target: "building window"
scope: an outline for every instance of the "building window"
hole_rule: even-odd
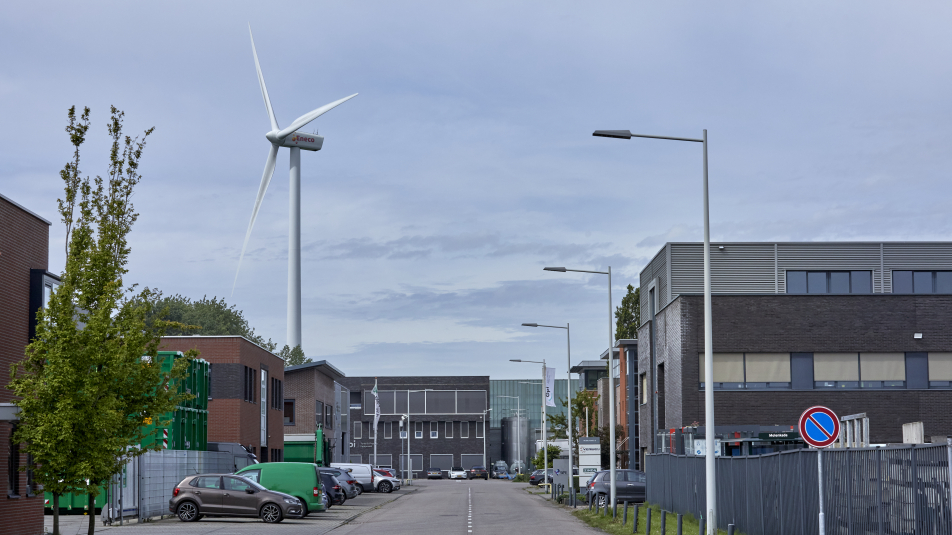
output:
[[[244,387],[243,392],[245,401],[255,403],[255,398],[256,370],[248,367],[244,365]]]
[[[392,422],[384,422],[384,438],[387,439],[391,439],[392,437]]]
[[[213,364],[209,362],[208,367],[208,398],[209,400],[213,399],[213,394],[212,383],[213,385],[212,376]]]
[[[324,412],[324,408],[325,404],[321,401],[316,401],[315,416],[315,422],[316,426],[321,427],[323,426]]]
[[[714,388],[724,390],[751,389],[787,389],[791,387],[791,361],[789,353],[713,353]],[[705,387],[705,354],[699,353],[699,367],[700,389]]]
[[[362,398],[360,390],[354,390],[350,392],[350,409],[362,409],[361,398]]]
[[[597,390],[598,386],[598,379],[605,377],[607,377],[607,370],[603,369],[596,369],[594,370],[586,370],[584,373],[585,386],[584,387],[585,390]]]
[[[453,438],[454,434],[453,433],[453,423],[452,421],[448,421],[446,422],[445,423],[445,437],[448,438]]]
[[[271,391],[271,408],[278,410],[282,410],[283,390],[283,381],[272,378]]]
[[[744,357],[743,353],[715,353],[713,356],[713,381],[714,388],[727,389],[741,389],[745,387],[744,370]],[[705,356],[702,352],[699,356],[699,362],[700,370],[699,375],[701,388],[704,388],[706,379]]]
[[[295,400],[291,399],[285,399],[284,402],[284,410],[283,415],[284,425],[288,425],[292,426],[295,425]]]
[[[430,438],[433,439],[437,439],[438,437],[438,429],[439,425],[438,422],[433,421],[435,422],[430,422]]]
[[[872,280],[871,271],[786,271],[786,293],[791,294],[867,294],[872,293]]]
[[[946,352],[930,352],[928,355],[928,376],[930,388],[945,388],[952,387],[952,353]]]
[[[460,438],[469,438],[469,426],[470,422],[466,421],[462,422],[460,422]]]
[[[362,437],[362,428],[363,426],[361,421],[356,421],[358,422],[354,422],[354,431],[353,438],[357,439],[361,439]]]
[[[905,353],[860,353],[860,388],[904,388],[906,384]]]
[[[334,429],[334,407],[330,404],[326,404],[324,410],[324,427],[327,429]]]
[[[486,422],[475,422],[476,436],[476,438],[483,438],[483,431],[485,423]]]
[[[27,454],[26,481],[26,492],[28,497],[31,497],[37,494],[36,489],[34,478],[34,465],[33,461],[32,454]]]
[[[11,437],[9,446],[8,467],[8,484],[7,486],[9,498],[19,498],[19,483],[20,445],[12,440],[13,434],[16,430],[16,426],[11,426]]]
[[[647,376],[645,372],[640,375],[640,380],[641,388],[640,386],[641,396],[641,404],[643,405],[648,403],[648,397]],[[701,381],[703,385],[703,374]]]
[[[408,435],[407,434],[406,424],[405,421],[401,420],[399,426],[400,439],[406,439]]]
[[[892,271],[892,292],[902,294],[952,294],[952,271],[900,271]]]
[[[414,422],[414,438],[418,439],[422,439],[423,437],[423,422]]]
[[[814,379],[816,388],[859,388],[859,359],[857,353],[814,353]]]

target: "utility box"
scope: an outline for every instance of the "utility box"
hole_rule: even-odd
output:
[[[923,444],[925,435],[923,422],[913,422],[911,423],[902,424],[903,443],[912,444]]]

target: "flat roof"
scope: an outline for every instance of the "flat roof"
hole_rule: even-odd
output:
[[[587,361],[582,361],[572,367],[570,370],[571,373],[580,373],[589,369],[606,369],[606,363],[598,360],[589,360]]]
[[[257,347],[267,352],[280,359],[278,355],[241,335],[168,335],[161,338],[179,338],[183,339],[190,338],[240,338]]]
[[[325,360],[312,362],[286,367],[284,371],[285,373],[313,368],[320,368],[320,371],[335,378],[339,378],[346,377],[345,374]]]
[[[26,212],[36,218],[44,222],[48,225],[51,225],[51,222],[20,204],[6,196],[0,193],[0,197],[18,208]]]

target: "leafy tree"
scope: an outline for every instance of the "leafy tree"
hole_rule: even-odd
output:
[[[66,266],[61,285],[38,315],[37,335],[26,348],[26,359],[12,367],[10,386],[20,410],[14,441],[26,444],[25,451],[33,456],[35,481],[53,494],[54,534],[59,534],[58,504],[60,495],[72,491],[89,492],[91,507],[103,482],[119,471],[126,460],[146,452],[138,447],[143,437],[142,422],[147,419],[159,420],[180,401],[175,389],[163,388],[168,381],[184,377],[188,358],[178,360],[169,376],[163,374],[156,359],[159,340],[168,323],[160,320],[146,324],[146,316],[152,313],[153,294],[148,288],[137,292],[135,286],[123,287],[130,249],[126,239],[137,217],[130,198],[140,179],[139,164],[150,129],[140,138],[122,137],[123,112],[113,107],[108,129],[112,141],[107,177],[81,177],[80,149],[89,128],[89,107],[77,118],[75,107],[69,109],[67,131],[74,149],[73,158],[60,173],[65,185],[64,199],[59,200],[59,211],[66,226]],[[90,515],[88,533],[94,533],[95,515]]]
[[[572,413],[573,438],[572,443],[574,460],[578,460],[578,436],[598,436],[597,426],[592,422],[597,422],[597,405],[599,396],[596,391],[581,390],[573,394]],[[567,420],[565,414],[554,414],[547,417],[552,433],[553,438],[567,438]],[[565,408],[568,404],[567,398],[557,401]],[[586,425],[586,408],[588,408],[588,422]],[[580,421],[583,427],[577,426]]]
[[[627,293],[623,298],[620,306],[616,307],[615,313],[616,325],[615,340],[627,339],[637,339],[637,329],[640,325],[640,288],[634,288],[630,283],[627,287]]]
[[[553,468],[553,459],[558,459],[561,454],[561,447],[550,444],[544,450],[540,449],[533,460],[534,467],[541,467],[544,465],[545,461],[544,455],[547,450],[548,453],[548,463],[547,468]]]
[[[255,332],[241,311],[234,305],[229,306],[223,298],[214,297],[210,299],[205,296],[195,301],[178,294],[165,297],[158,294],[154,296],[152,309],[146,320],[150,322],[162,318],[182,325],[170,326],[167,330],[167,335],[188,335],[192,334],[213,335],[240,335],[273,353],[278,346],[270,339],[266,340]]]
[[[292,349],[286,344],[278,354],[278,356],[284,360],[286,367],[312,362],[312,359],[306,358],[300,345],[296,346]]]

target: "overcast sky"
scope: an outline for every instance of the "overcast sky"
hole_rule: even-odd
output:
[[[257,331],[282,345],[286,342],[288,199],[288,149],[282,150],[232,296],[237,261],[268,151],[268,117],[258,88],[248,33],[249,21],[279,124],[357,91],[361,94],[310,124],[326,137],[322,152],[302,152],[303,346],[308,357],[329,360],[348,375],[489,375],[493,378],[536,377],[539,369],[509,359],[547,360],[565,374],[565,332],[520,327],[521,322],[572,324],[572,361],[595,358],[609,343],[605,277],[542,272],[545,265],[614,271],[614,305],[665,241],[701,241],[701,146],[689,143],[592,138],[594,129],[629,129],[639,133],[695,137],[709,131],[712,239],[716,241],[807,240],[949,240],[952,119],[952,5],[947,2],[393,2],[255,2],[16,2],[0,9],[0,192],[52,221],[50,270],[62,271],[64,233],[55,208],[63,186],[57,174],[72,153],[64,128],[69,105],[93,109],[93,134],[84,152],[83,171],[104,174],[109,104],[125,110],[127,133],[155,126],[143,159],[128,281],[195,298],[222,296],[242,309]]]

